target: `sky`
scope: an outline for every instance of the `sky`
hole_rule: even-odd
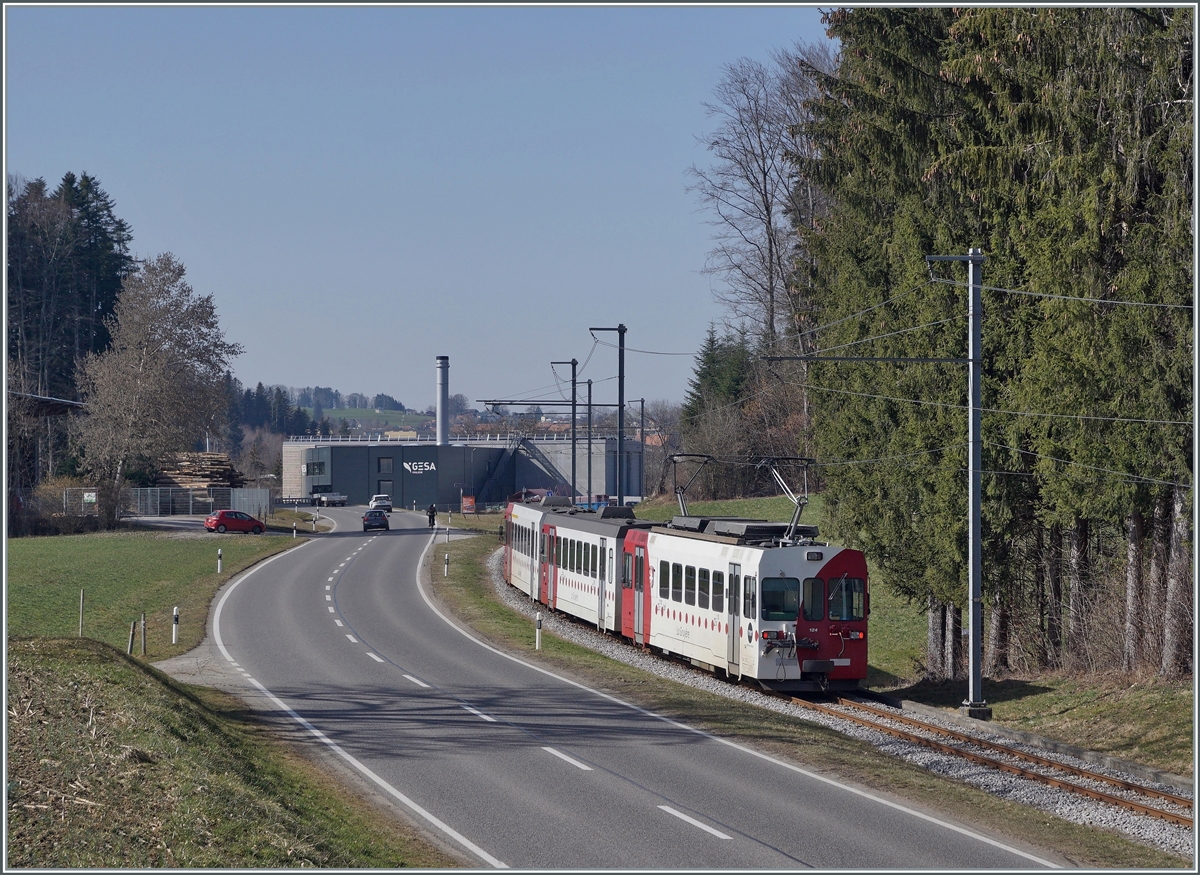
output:
[[[448,355],[450,393],[479,399],[570,399],[570,367],[550,363],[577,358],[580,400],[591,378],[595,403],[617,401],[617,333],[588,330],[626,325],[626,399],[682,401],[707,329],[726,315],[712,297],[717,278],[702,273],[714,232],[685,171],[710,161],[701,138],[716,127],[705,110],[726,66],[744,58],[770,63],[772,51],[826,39],[817,6],[5,6],[5,171],[54,186],[67,171],[96,177],[134,233],[130,252],[140,259],[173,252],[197,294],[212,294],[226,338],[245,347],[232,369],[244,385],[329,386],[342,392],[385,393],[418,410],[436,402],[435,358]]]

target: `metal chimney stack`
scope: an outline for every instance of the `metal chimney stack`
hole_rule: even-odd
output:
[[[437,389],[436,412],[436,446],[445,446],[449,445],[449,383],[448,379],[449,363],[449,356],[436,356],[436,377]]]

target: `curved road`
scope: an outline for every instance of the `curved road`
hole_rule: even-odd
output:
[[[528,868],[825,869],[831,868],[1004,869],[1050,866],[1054,863],[955,825],[672,722],[493,651],[456,627],[429,603],[419,584],[421,559],[433,539],[421,516],[396,511],[391,532],[360,532],[360,509],[325,511],[340,528],[261,564],[226,587],[213,615],[212,636],[223,657],[249,684],[427,828],[483,866]]]

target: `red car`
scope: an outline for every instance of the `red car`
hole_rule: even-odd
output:
[[[260,534],[265,530],[265,525],[260,521],[246,513],[234,510],[220,510],[213,513],[205,519],[204,526],[206,530],[220,533],[231,532],[238,532]]]

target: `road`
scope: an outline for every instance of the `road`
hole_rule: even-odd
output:
[[[432,539],[421,515],[394,512],[391,532],[360,532],[361,508],[324,510],[339,529],[261,564],[222,590],[210,626],[212,643],[243,686],[244,695],[265,700],[444,843],[454,846],[477,866],[531,868],[771,869],[910,868],[926,870],[1043,867],[1055,863],[939,819],[673,722],[494,651],[441,615],[419,585],[420,562]]]

